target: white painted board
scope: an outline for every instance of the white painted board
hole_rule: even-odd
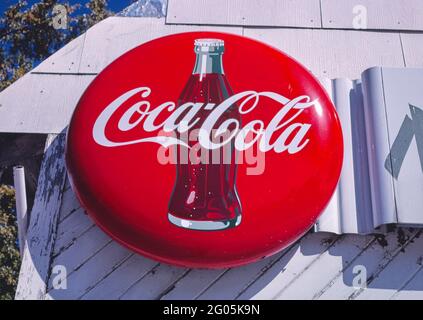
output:
[[[285,27],[318,28],[321,26],[320,5],[319,0],[215,0],[211,1],[207,0],[169,0],[166,23],[185,24],[212,25],[264,26]]]
[[[322,10],[322,20],[324,28],[345,29],[355,29],[361,27],[365,29],[382,30],[412,30],[419,31],[423,30],[423,2],[419,0],[326,0],[321,0]]]
[[[316,77],[340,78],[359,79],[363,71],[368,68],[375,66],[398,67],[403,67],[404,63],[400,39],[398,33],[383,32],[374,32],[339,30],[301,29],[291,29],[245,28],[244,31],[245,36],[257,39],[274,46],[288,54],[307,67]]]
[[[242,35],[242,28],[234,27],[222,27],[171,25],[165,25],[165,18],[141,18],[111,17],[95,25],[87,31],[79,71],[81,73],[96,73],[100,72],[109,64],[117,58],[129,50],[151,40],[171,34],[193,31],[217,31],[237,34]]]
[[[23,77],[0,93],[0,132],[43,133],[60,133],[68,125],[74,109],[82,94],[94,77],[85,75],[35,74],[28,73]]]
[[[400,35],[402,43],[404,55],[405,63],[407,67],[423,67],[423,33],[401,33]],[[423,17],[422,20],[423,22]]]

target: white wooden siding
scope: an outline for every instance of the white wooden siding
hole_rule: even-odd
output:
[[[215,0],[211,1],[205,0],[169,0],[167,16],[167,23],[215,25],[262,26],[312,28],[347,29],[357,29],[353,24],[354,18],[365,8],[367,24],[367,29],[380,30],[404,30],[423,31],[423,8],[420,0],[286,0],[282,1],[274,0]],[[353,11],[357,7],[360,11]]]
[[[12,85],[0,93],[0,132],[43,133],[60,133],[68,124],[73,111],[76,106],[79,99],[88,85],[94,77],[86,75],[50,74],[39,74],[29,73]]]
[[[350,29],[354,28],[353,23],[355,17],[362,13],[366,14],[365,18],[367,21],[367,29],[388,30],[423,30],[423,9],[421,0],[330,0],[321,0],[322,16],[322,24],[324,28],[346,29]],[[355,7],[357,11],[353,11]]]
[[[423,67],[423,33],[400,33],[401,38],[405,62],[407,67]]]
[[[118,57],[127,51],[145,42],[170,34],[193,31],[199,31],[203,30],[214,31],[228,32],[241,35],[243,29],[234,27],[207,27],[172,25],[164,25],[164,18],[160,19],[156,18],[133,18],[111,17],[96,25],[86,33],[79,71],[81,73],[97,73]]]
[[[244,28],[244,35],[248,37],[254,38],[274,46],[288,54],[304,65],[314,74],[318,77],[359,79],[363,71],[368,68],[375,66],[398,67],[404,67],[404,61],[399,33],[335,30],[303,29],[248,28]]]
[[[218,25],[259,26],[317,27],[321,27],[320,10],[320,0],[288,0],[284,1],[274,0],[215,0],[211,1],[205,0],[182,0],[172,1],[168,2],[167,23]]]

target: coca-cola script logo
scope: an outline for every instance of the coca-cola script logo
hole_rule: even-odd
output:
[[[336,185],[342,162],[342,136],[336,112],[321,86],[303,67],[277,50],[256,41],[233,35],[207,32],[179,34],[158,39],[142,45],[120,57],[102,72],[83,95],[75,111],[68,132],[66,159],[73,187],[83,205],[101,228],[117,240],[138,252],[161,261],[187,266],[228,267],[250,262],[271,254],[291,243],[307,230],[325,207]]]
[[[141,143],[156,143],[166,147],[174,145],[181,145],[190,149],[189,144],[185,141],[172,136],[164,135],[153,135],[160,130],[165,133],[186,133],[199,123],[200,118],[196,117],[200,110],[210,110],[209,114],[199,129],[198,142],[204,148],[211,150],[218,149],[233,141],[236,150],[243,151],[251,147],[253,143],[258,143],[260,151],[264,152],[272,150],[277,153],[286,151],[291,154],[301,151],[309,141],[306,136],[312,124],[306,123],[294,122],[305,108],[316,106],[317,101],[310,101],[310,97],[305,95],[297,97],[291,100],[275,92],[261,92],[247,91],[236,94],[226,99],[218,105],[214,103],[201,103],[187,102],[179,106],[174,101],[165,102],[156,107],[152,107],[149,101],[145,100],[151,93],[151,89],[147,87],[140,87],[124,93],[104,109],[95,122],[93,129],[93,138],[100,145],[107,147],[116,147]],[[238,119],[228,119],[221,124],[213,131],[220,119],[229,108],[236,103],[240,103],[238,109],[239,114],[246,114],[253,111],[258,105],[260,99],[266,97],[276,101],[282,106],[266,126],[261,119],[253,120],[242,127]],[[141,126],[145,132],[151,133],[150,137],[143,138],[126,141],[112,141],[107,138],[106,129],[109,120],[116,110],[120,108],[127,100],[138,94],[141,100],[128,108],[118,122],[118,130],[128,131],[137,126]],[[226,139],[218,143],[213,142],[212,133],[216,137],[223,133],[228,133],[230,124],[234,124],[235,128]],[[160,113],[165,113],[167,118],[164,122],[158,123],[157,118]],[[245,141],[249,133],[256,134],[253,141]],[[269,143],[275,133],[278,137],[275,142]],[[292,116],[288,115],[292,110],[296,112]]]

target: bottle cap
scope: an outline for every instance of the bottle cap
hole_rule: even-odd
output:
[[[195,52],[212,53],[222,53],[224,50],[224,41],[220,39],[196,39],[194,42],[195,48]]]

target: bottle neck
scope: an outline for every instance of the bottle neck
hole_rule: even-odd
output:
[[[201,79],[203,75],[212,73],[217,74],[224,74],[223,66],[222,61],[222,53],[215,54],[205,53],[198,52],[200,53],[196,53],[196,60],[193,72],[193,74],[199,74]]]

